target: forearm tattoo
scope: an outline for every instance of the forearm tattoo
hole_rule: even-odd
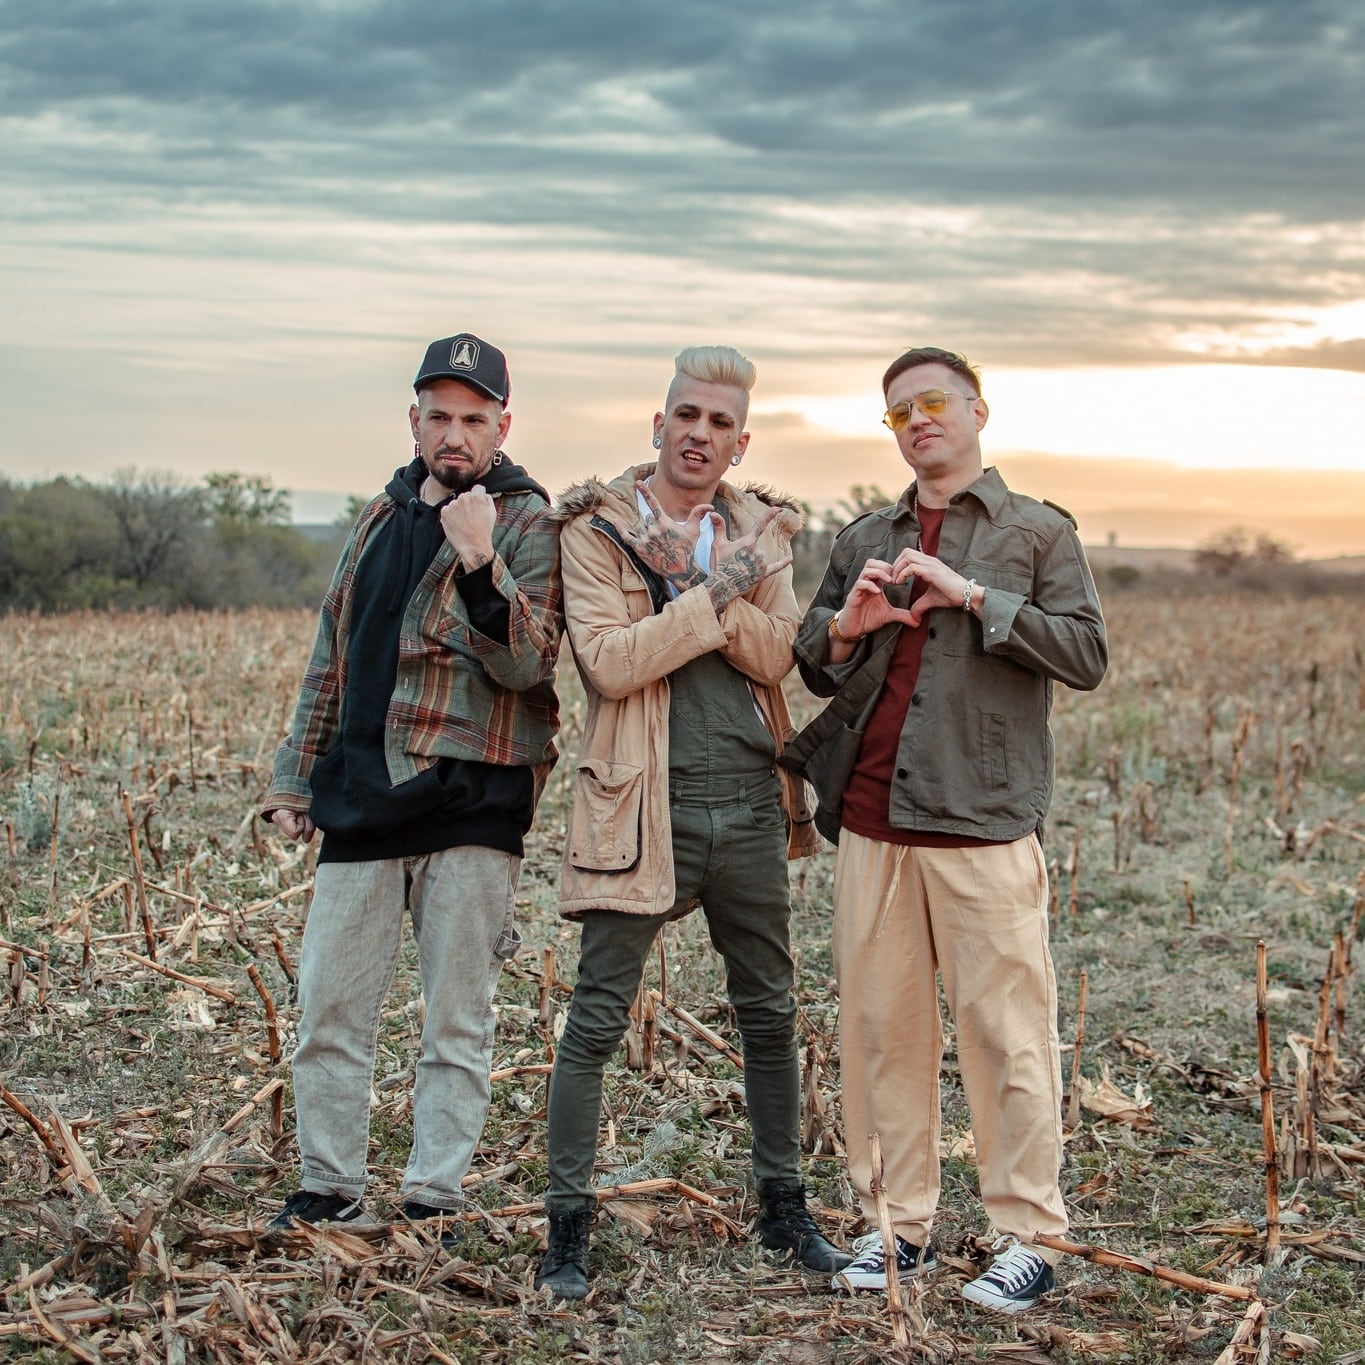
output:
[[[719,613],[727,603],[735,598],[741,596],[766,577],[768,572],[766,557],[754,547],[743,547],[735,550],[734,554],[717,565],[713,573],[707,580],[707,588],[715,610]]]

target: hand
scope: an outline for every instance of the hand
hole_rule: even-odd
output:
[[[924,585],[903,620],[909,625],[918,626],[928,611],[939,608],[962,608],[968,580],[941,560],[917,550],[907,548],[901,551],[892,567],[893,574],[900,575],[894,579],[900,583],[912,578]]]
[[[307,843],[313,838],[316,827],[307,815],[296,811],[284,809],[275,809],[271,815],[272,822],[290,839]]]
[[[840,632],[849,638],[849,654],[853,639],[866,635],[891,622],[912,624],[911,609],[894,606],[883,591],[886,585],[903,582],[908,572],[899,561],[894,565],[878,559],[868,559],[848,595],[841,610],[837,613]]]
[[[684,521],[675,521],[665,513],[649,487],[644,482],[637,482],[636,487],[649,509],[648,516],[623,532],[623,538],[647,567],[682,591],[703,582],[707,577],[706,571],[696,564],[694,557],[703,519],[714,514],[710,504],[695,506]]]
[[[497,514],[494,500],[483,487],[473,487],[450,500],[440,509],[442,527],[448,541],[455,551],[464,570],[469,572],[490,562],[494,556],[492,533]]]
[[[773,521],[782,514],[782,508],[769,506],[745,535],[732,541],[728,538],[723,521],[718,514],[711,512],[714,534],[713,569],[706,586],[718,615],[732,599],[743,595],[765,579],[783,570],[794,561],[790,554],[770,563],[758,546],[759,539]]]

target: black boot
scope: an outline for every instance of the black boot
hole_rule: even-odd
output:
[[[549,1219],[548,1246],[535,1280],[536,1288],[548,1286],[557,1297],[570,1300],[583,1299],[589,1291],[587,1267],[590,1235],[598,1211],[594,1204],[565,1209],[547,1209]]]
[[[762,1244],[769,1250],[790,1250],[794,1261],[811,1271],[836,1273],[852,1262],[852,1255],[837,1248],[822,1235],[806,1207],[804,1187],[798,1182],[768,1179],[759,1183],[760,1210],[756,1223],[756,1231]]]

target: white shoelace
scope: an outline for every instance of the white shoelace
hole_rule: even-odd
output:
[[[983,1277],[999,1284],[1006,1293],[1014,1293],[1036,1276],[1043,1262],[1040,1256],[1016,1242],[995,1257],[991,1267]]]

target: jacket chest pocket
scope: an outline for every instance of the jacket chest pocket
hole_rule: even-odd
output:
[[[941,632],[943,652],[950,655],[986,658],[981,621],[957,607],[930,616],[929,623]],[[1015,594],[1028,602],[1033,592],[1033,576],[1030,568],[1007,563],[997,564],[981,559],[966,559],[957,569],[965,579],[974,580],[981,586]]]
[[[577,770],[569,833],[569,860],[572,866],[583,871],[606,873],[631,871],[640,861],[643,769],[640,765],[595,759],[584,759]]]
[[[1020,563],[1010,560],[996,561],[978,558],[965,559],[957,571],[965,578],[976,580],[980,585],[1014,593],[1029,599],[1032,593],[1034,576],[1031,563]]]

